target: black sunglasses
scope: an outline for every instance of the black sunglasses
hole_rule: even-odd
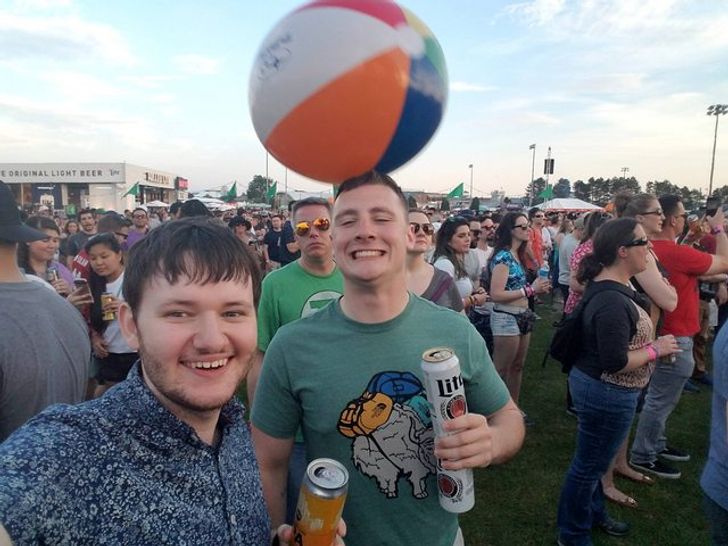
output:
[[[646,238],[642,238],[644,239],[636,239],[622,245],[620,245],[628,248],[633,247],[637,247],[646,246],[649,244],[649,240]]]
[[[128,234],[120,232],[114,232],[116,236],[123,238],[125,240],[129,239],[128,238]]]
[[[664,214],[663,213],[662,209],[658,209],[654,211],[649,211],[641,213],[643,215],[654,215],[661,216]]]
[[[421,229],[425,235],[432,235],[435,230],[433,225],[429,223],[422,223],[422,224],[414,222],[409,223],[413,230],[414,234],[418,234]]]
[[[519,225],[514,225],[513,229],[520,228],[518,229],[526,230],[529,228],[528,224],[523,224]]]

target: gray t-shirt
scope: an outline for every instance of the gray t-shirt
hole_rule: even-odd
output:
[[[0,442],[4,441],[11,433],[48,406],[57,403],[75,404],[82,401],[85,392],[90,354],[90,343],[86,325],[80,314],[71,304],[54,292],[35,282],[0,283]]]
[[[559,284],[565,285],[569,285],[570,271],[569,264],[571,255],[580,242],[569,232],[563,239],[559,248],[559,275],[558,280]]]

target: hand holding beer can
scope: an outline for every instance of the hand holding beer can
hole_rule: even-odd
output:
[[[332,459],[321,458],[312,461],[308,466],[303,479],[295,513],[294,530],[294,543],[298,546],[331,546],[334,542],[346,499],[349,477],[346,468],[340,463]]]
[[[439,438],[449,435],[443,428],[444,422],[468,413],[464,387],[461,375],[459,362],[453,350],[448,348],[438,347],[426,351],[423,355],[421,365],[425,381],[425,386],[435,437]],[[463,513],[473,508],[475,502],[474,491],[474,481],[472,469],[448,470],[442,468],[441,462],[437,459],[437,477],[440,506],[447,511],[454,513]]]
[[[114,301],[113,294],[106,292],[101,294],[101,301],[102,309]],[[106,310],[103,312],[102,319],[104,321],[112,321],[116,319],[116,312],[113,310]]]

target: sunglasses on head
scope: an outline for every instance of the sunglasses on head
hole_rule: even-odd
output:
[[[435,232],[433,224],[427,223],[421,223],[411,222],[409,223],[413,230],[414,234],[418,234],[421,229],[425,235],[431,235]]]
[[[649,244],[649,240],[647,238],[644,238],[640,239],[636,239],[622,245],[623,246],[627,248],[634,247],[646,246]]]
[[[302,237],[308,235],[312,227],[315,227],[318,231],[323,232],[328,231],[330,227],[330,220],[326,218],[320,217],[312,221],[301,221],[295,224],[295,232],[297,235]]]

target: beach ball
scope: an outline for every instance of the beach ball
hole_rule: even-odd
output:
[[[433,136],[442,118],[447,98],[448,81],[443,53],[434,35],[411,11],[389,0],[319,0],[304,5],[283,18],[264,39],[254,62],[249,85],[249,103],[254,128],[265,148],[283,165],[311,179],[337,184],[372,169],[387,173],[397,169],[415,156]]]

